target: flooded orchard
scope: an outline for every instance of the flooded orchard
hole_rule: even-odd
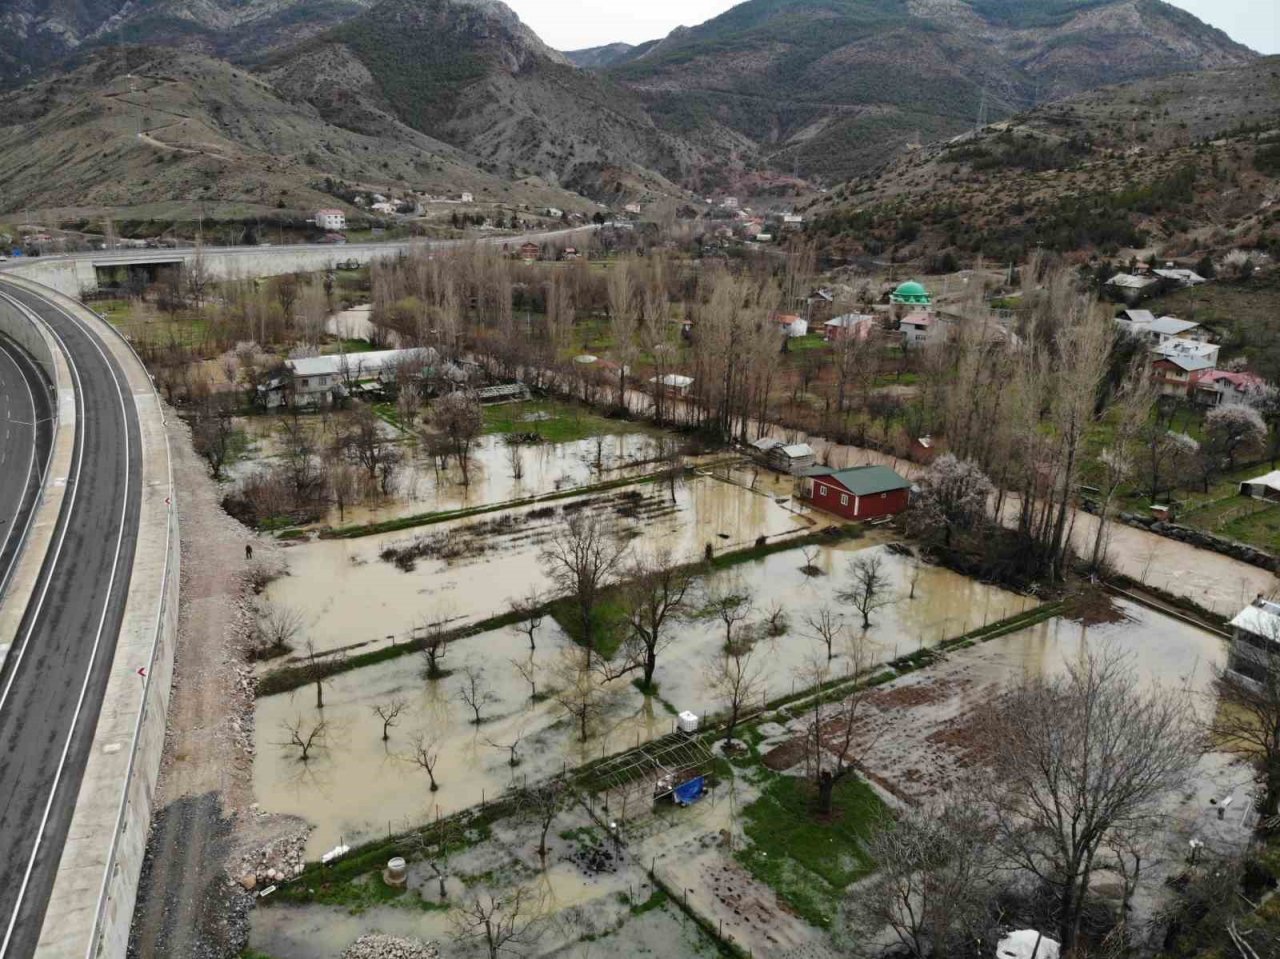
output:
[[[546,592],[551,585],[547,567],[539,557],[543,545],[571,516],[584,511],[616,519],[635,549],[662,547],[684,562],[700,558],[709,542],[717,553],[752,545],[761,536],[773,538],[810,529],[816,522],[767,496],[708,476],[698,476],[671,489],[666,484],[646,483],[605,493],[504,510],[406,531],[348,539],[323,540],[293,547],[288,553],[290,575],[271,583],[265,594],[266,601],[298,610],[303,615],[306,640],[326,651],[406,637],[413,628],[429,623],[466,624],[505,612],[508,603],[535,589]],[[405,570],[383,555],[405,550],[422,551]]]
[[[671,732],[673,714],[683,709],[709,715],[723,709],[710,685],[709,665],[724,647],[723,626],[708,620],[686,619],[671,628],[669,646],[660,654],[655,678],[658,694],[645,696],[623,678],[608,685],[604,712],[582,743],[576,726],[553,700],[531,703],[532,692],[546,693],[566,681],[559,663],[572,643],[549,616],[536,635],[537,649],[531,653],[526,636],[512,627],[453,642],[442,664],[452,675],[433,682],[423,678],[424,658],[416,653],[343,674],[325,682],[323,715],[316,708],[313,687],[260,699],[257,710],[260,746],[255,766],[256,791],[265,809],[301,815],[317,825],[309,850],[315,855],[345,839],[358,841],[474,805],[520,781],[532,781]],[[780,697],[808,685],[808,664],[825,659],[825,647],[803,622],[816,606],[839,605],[838,593],[848,585],[846,566],[852,557],[871,554],[882,561],[893,602],[876,612],[866,636],[876,661],[885,661],[1034,607],[1034,600],[968,579],[944,568],[921,565],[870,539],[811,548],[819,574],[803,571],[808,559],[800,550],[787,550],[700,578],[695,589],[700,595],[730,589],[752,596],[751,619],[759,623],[772,609],[782,609],[783,628],[773,637],[760,629],[753,655],[764,671],[761,699]],[[411,735],[424,730],[439,740],[439,791],[431,794],[425,774],[406,755]],[[293,721],[312,729],[322,718],[328,729],[325,746],[309,763],[300,763],[283,730]],[[486,702],[480,727],[462,697],[468,669],[481,671]],[[389,745],[381,743],[381,721],[374,710],[398,699],[407,701]],[[467,581],[483,596],[513,588],[504,581],[473,572]],[[842,675],[849,666],[838,642],[829,675]],[[383,578],[411,578],[383,561],[374,561]],[[859,616],[841,615],[847,632],[862,635]],[[519,741],[520,765],[511,768],[508,745]],[[433,592],[419,600],[430,609]],[[342,611],[341,594],[330,600]],[[297,574],[282,584],[303,582]]]

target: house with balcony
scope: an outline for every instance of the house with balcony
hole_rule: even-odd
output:
[[[1280,666],[1280,604],[1266,599],[1260,595],[1231,621],[1232,639],[1227,666],[1228,671],[1257,683],[1267,682],[1270,671]]]

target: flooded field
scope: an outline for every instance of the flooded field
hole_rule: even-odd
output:
[[[498,823],[491,837],[450,859],[445,889],[451,903],[462,901],[474,891],[523,885],[542,915],[521,954],[560,959],[588,959],[605,954],[623,959],[642,956],[709,957],[720,955],[713,941],[650,884],[642,856],[622,856],[601,869],[585,865],[586,853],[602,848],[603,833],[580,806],[562,812],[548,838],[547,866],[545,871],[526,830],[510,822]],[[252,947],[276,959],[335,959],[358,937],[372,929],[393,935],[440,943],[442,954],[459,959],[481,959],[488,953],[474,944],[455,943],[453,926],[447,908],[414,908],[401,904],[377,906],[356,914],[332,906],[268,904],[252,913]],[[410,862],[407,892],[434,906],[439,900],[438,882],[425,864]]]
[[[318,526],[358,525],[381,522],[408,516],[498,504],[655,472],[660,469],[660,440],[651,433],[635,431],[558,443],[546,442],[509,447],[504,435],[492,434],[479,437],[472,448],[466,480],[459,464],[452,458],[443,470],[430,459],[414,436],[402,433],[386,421],[380,425],[385,439],[396,441],[404,458],[395,471],[389,495],[372,503],[330,509]],[[244,434],[249,445],[245,455],[228,469],[229,478],[238,482],[281,461],[280,416],[238,417],[233,427]],[[349,414],[342,411],[302,418],[318,449],[324,449],[335,440]],[[518,468],[513,464],[512,457],[518,457]],[[531,430],[538,422],[530,420]]]
[[[505,611],[509,601],[526,595],[530,589],[547,590],[551,584],[539,556],[542,546],[573,511],[590,510],[617,518],[638,549],[662,546],[686,562],[701,556],[707,542],[718,552],[752,545],[759,536],[773,537],[811,528],[814,523],[768,497],[710,477],[698,477],[671,490],[666,485],[647,483],[607,493],[512,509],[406,531],[345,540],[326,540],[295,546],[287,552],[290,575],[272,583],[264,595],[268,601],[302,611],[305,637],[320,650],[334,650],[362,643],[385,643],[388,636],[406,637],[413,628],[438,621],[459,624],[485,619]],[[433,554],[449,558],[420,558],[408,573],[381,558],[387,549],[402,549],[424,541]]]
[[[514,629],[500,630],[453,643],[444,664],[454,674],[433,684],[422,678],[424,662],[417,654],[342,675],[327,683],[323,719],[330,729],[329,744],[305,766],[296,761],[294,749],[277,745],[285,725],[300,718],[310,726],[320,720],[311,687],[258,701],[259,750],[255,767],[255,791],[266,810],[299,814],[318,825],[309,850],[316,855],[343,840],[360,840],[473,805],[508,788],[514,775],[534,781],[602,754],[610,754],[672,731],[672,714],[685,708],[706,715],[724,708],[711,690],[707,667],[723,646],[723,626],[695,619],[674,626],[655,675],[659,695],[645,697],[625,679],[610,683],[607,708],[584,745],[562,709],[553,702],[530,703],[531,685],[512,662],[521,662],[544,694],[564,679],[556,675],[561,653],[572,643],[548,617],[539,633],[537,652],[530,653],[526,636]],[[752,595],[755,622],[775,603],[783,609],[788,624],[780,636],[758,639],[755,655],[763,671],[762,700],[787,694],[806,685],[805,669],[825,649],[802,621],[814,607],[838,603],[836,594],[847,585],[847,560],[864,552],[881,557],[895,602],[877,612],[867,636],[882,661],[1030,608],[1034,601],[928,565],[917,571],[908,560],[869,539],[821,547],[816,563],[827,575],[810,576],[801,571],[806,559],[799,550],[782,552],[716,574],[699,583],[699,593],[729,587]],[[439,793],[428,792],[425,774],[404,757],[411,734],[425,730],[440,739]],[[480,728],[460,698],[467,668],[482,670],[488,701]],[[376,708],[401,697],[407,704],[390,746],[384,748]],[[521,765],[512,769],[504,744],[521,741]],[[376,559],[370,565],[385,577],[411,577]],[[496,579],[467,580],[490,593],[507,587]],[[838,644],[831,675],[840,675],[848,666]],[[909,599],[911,576],[916,577],[916,599]],[[846,618],[849,628],[860,628],[860,617]],[[375,599],[366,592],[365,615]]]

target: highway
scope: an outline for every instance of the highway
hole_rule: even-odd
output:
[[[61,514],[16,638],[0,674],[0,946],[0,959],[24,959],[33,955],[94,732],[129,589],[141,499],[140,434],[134,402],[123,374],[104,343],[81,320],[52,302],[0,280],[0,294],[23,305],[48,323],[68,360],[76,393],[77,431]],[[17,439],[5,452],[23,462],[22,444],[32,445],[33,435],[22,431],[24,400],[12,369],[5,375],[0,356],[0,403],[10,403]]]
[[[0,333],[0,603],[6,594],[8,584],[26,540],[26,535],[50,456],[53,432],[51,385],[36,363],[17,343]]]

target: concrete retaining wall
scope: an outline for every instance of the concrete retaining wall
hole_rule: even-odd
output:
[[[35,954],[38,959],[125,959],[162,754],[177,634],[180,570],[179,532],[164,412],[148,373],[123,337],[74,300],[31,287],[91,324],[125,373],[136,406],[141,434],[142,466],[142,498],[130,590],[94,738]]]

